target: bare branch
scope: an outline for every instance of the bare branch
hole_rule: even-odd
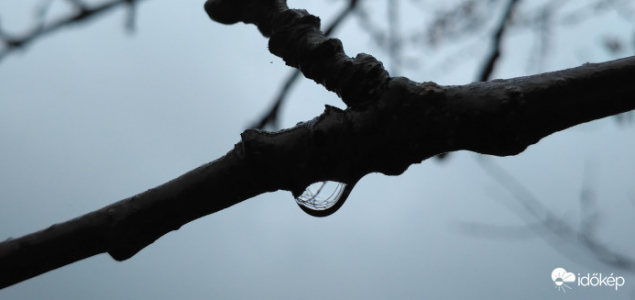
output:
[[[484,63],[482,69],[478,78],[479,81],[485,81],[489,80],[494,70],[496,64],[502,52],[502,41],[504,33],[514,12],[516,5],[521,1],[517,0],[509,0],[508,4],[505,10],[502,18],[493,37],[492,44],[492,49]]]
[[[625,255],[614,252],[604,244],[597,240],[594,234],[597,220],[597,212],[589,213],[589,201],[592,201],[588,186],[583,186],[581,197],[581,207],[584,214],[581,219],[581,224],[579,230],[562,220],[548,209],[526,188],[510,174],[506,172],[491,161],[480,157],[479,162],[484,171],[502,186],[510,191],[519,202],[527,213],[540,223],[529,225],[527,229],[532,229],[538,233],[545,232],[550,232],[559,238],[557,242],[547,240],[555,249],[561,251],[561,247],[560,243],[564,242],[581,245],[591,252],[592,255],[599,261],[605,264],[618,268],[628,270],[635,270],[635,260]],[[508,233],[499,229],[489,233]],[[485,227],[486,231],[497,227]],[[482,225],[476,228],[482,229]],[[516,232],[520,232],[518,228]]]
[[[549,134],[577,124],[635,108],[635,88],[629,79],[635,77],[635,57],[599,64],[591,64],[573,69],[521,78],[443,87],[432,83],[417,84],[404,78],[392,78],[376,101],[361,109],[350,108],[345,111],[330,107],[316,119],[276,133],[247,130],[242,135],[242,140],[227,155],[163,185],[78,218],[30,235],[0,243],[0,269],[13,271],[0,273],[0,287],[4,287],[81,259],[106,251],[117,260],[127,259],[163,235],[195,219],[215,212],[262,193],[285,189],[299,195],[311,183],[329,180],[351,184],[373,171],[396,176],[412,165],[439,153],[463,149],[494,155],[514,155]],[[577,113],[571,114],[572,106]]]
[[[291,89],[301,74],[299,70],[294,69],[284,82],[269,111],[262,117],[260,121],[250,126],[250,128],[259,129],[264,129],[268,126],[271,126],[273,130],[279,129],[278,124],[277,124],[280,108],[287,97]],[[342,23],[356,8],[358,0],[350,0],[348,6],[343,9],[335,19],[327,28],[324,32],[324,36],[331,36],[332,34]]]
[[[3,32],[0,35],[0,42],[4,43],[5,47],[0,50],[0,61],[9,54],[30,44],[39,38],[57,31],[67,26],[79,24],[86,20],[88,20],[103,14],[121,5],[129,5],[130,11],[127,26],[129,30],[133,27],[134,17],[134,7],[139,0],[114,0],[98,5],[91,7],[79,0],[66,0],[76,7],[75,12],[46,25],[43,22],[43,14],[47,10],[40,14],[37,24],[25,34],[17,36]]]
[[[107,252],[116,260],[125,260],[167,233],[189,222],[265,192],[287,190],[298,196],[312,183],[331,180],[352,186],[366,174],[377,172],[389,175],[400,175],[411,165],[444,152],[466,150],[501,156],[518,154],[547,135],[581,123],[635,109],[635,84],[635,57],[598,64],[587,64],[577,68],[525,77],[476,83],[460,86],[440,86],[432,82],[416,83],[402,77],[390,78],[380,63],[369,55],[358,55],[354,60],[345,55],[340,40],[326,38],[319,30],[319,20],[302,10],[289,10],[283,0],[209,0],[204,7],[212,19],[225,23],[255,23],[265,36],[270,36],[270,51],[327,88],[338,93],[349,107],[346,111],[327,106],[323,114],[308,122],[274,133],[251,130],[243,131],[241,141],[224,156],[165,184],[83,216],[32,234],[0,243],[0,269],[11,272],[0,272],[0,287],[4,287],[95,254]]]

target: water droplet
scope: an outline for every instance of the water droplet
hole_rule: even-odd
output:
[[[348,185],[344,183],[333,181],[326,181],[322,182],[317,182],[310,185],[305,190],[300,196],[296,198],[296,201],[303,211],[312,216],[321,217],[330,215],[339,209],[343,204],[350,193],[354,185]]]

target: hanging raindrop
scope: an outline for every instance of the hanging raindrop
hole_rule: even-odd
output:
[[[317,182],[308,186],[302,194],[295,199],[297,203],[303,211],[312,216],[319,217],[329,216],[339,209],[343,204],[350,193],[354,185],[348,185],[344,183],[332,181],[325,181],[323,182]]]

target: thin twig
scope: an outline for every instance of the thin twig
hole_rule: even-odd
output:
[[[570,225],[548,209],[542,205],[536,196],[510,174],[490,160],[488,160],[483,156],[479,156],[478,162],[485,172],[513,195],[520,203],[526,212],[541,224],[543,228],[555,235],[559,238],[559,241],[566,241],[573,244],[576,243],[583,246],[591,252],[597,260],[603,263],[617,268],[631,271],[635,270],[635,260],[625,255],[618,254],[596,239],[593,232],[595,228],[590,228],[597,225],[597,214],[586,214],[581,221],[581,228],[577,229]],[[584,199],[586,195],[582,194],[582,208],[588,210],[590,204],[583,202],[590,199]],[[561,247],[551,240],[551,244],[556,250],[560,251]],[[589,189],[586,182],[584,183],[583,192]],[[532,224],[530,227],[534,228],[538,227]]]
[[[492,43],[492,48],[485,62],[478,78],[479,81],[488,81],[490,78],[495,68],[497,62],[501,55],[502,51],[502,40],[506,29],[512,16],[516,6],[520,1],[518,0],[510,0],[504,12],[504,14],[494,35]]]
[[[0,42],[4,42],[4,48],[0,50],[0,61],[5,57],[18,49],[23,48],[34,41],[43,36],[53,33],[66,26],[71,25],[79,24],[83,21],[93,18],[121,5],[129,5],[131,10],[131,16],[128,20],[128,28],[131,28],[134,15],[132,10],[137,2],[142,0],[114,0],[91,7],[78,0],[68,0],[74,6],[75,12],[59,19],[47,25],[43,24],[41,20],[30,30],[26,33],[20,36],[11,35],[4,32],[0,35]]]

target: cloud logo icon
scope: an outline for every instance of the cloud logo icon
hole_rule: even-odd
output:
[[[560,291],[566,292],[566,288],[570,289],[572,288],[565,284],[567,283],[574,282],[576,278],[576,277],[572,272],[568,272],[563,268],[557,268],[552,271],[551,276],[552,279],[555,285],[555,288]]]

